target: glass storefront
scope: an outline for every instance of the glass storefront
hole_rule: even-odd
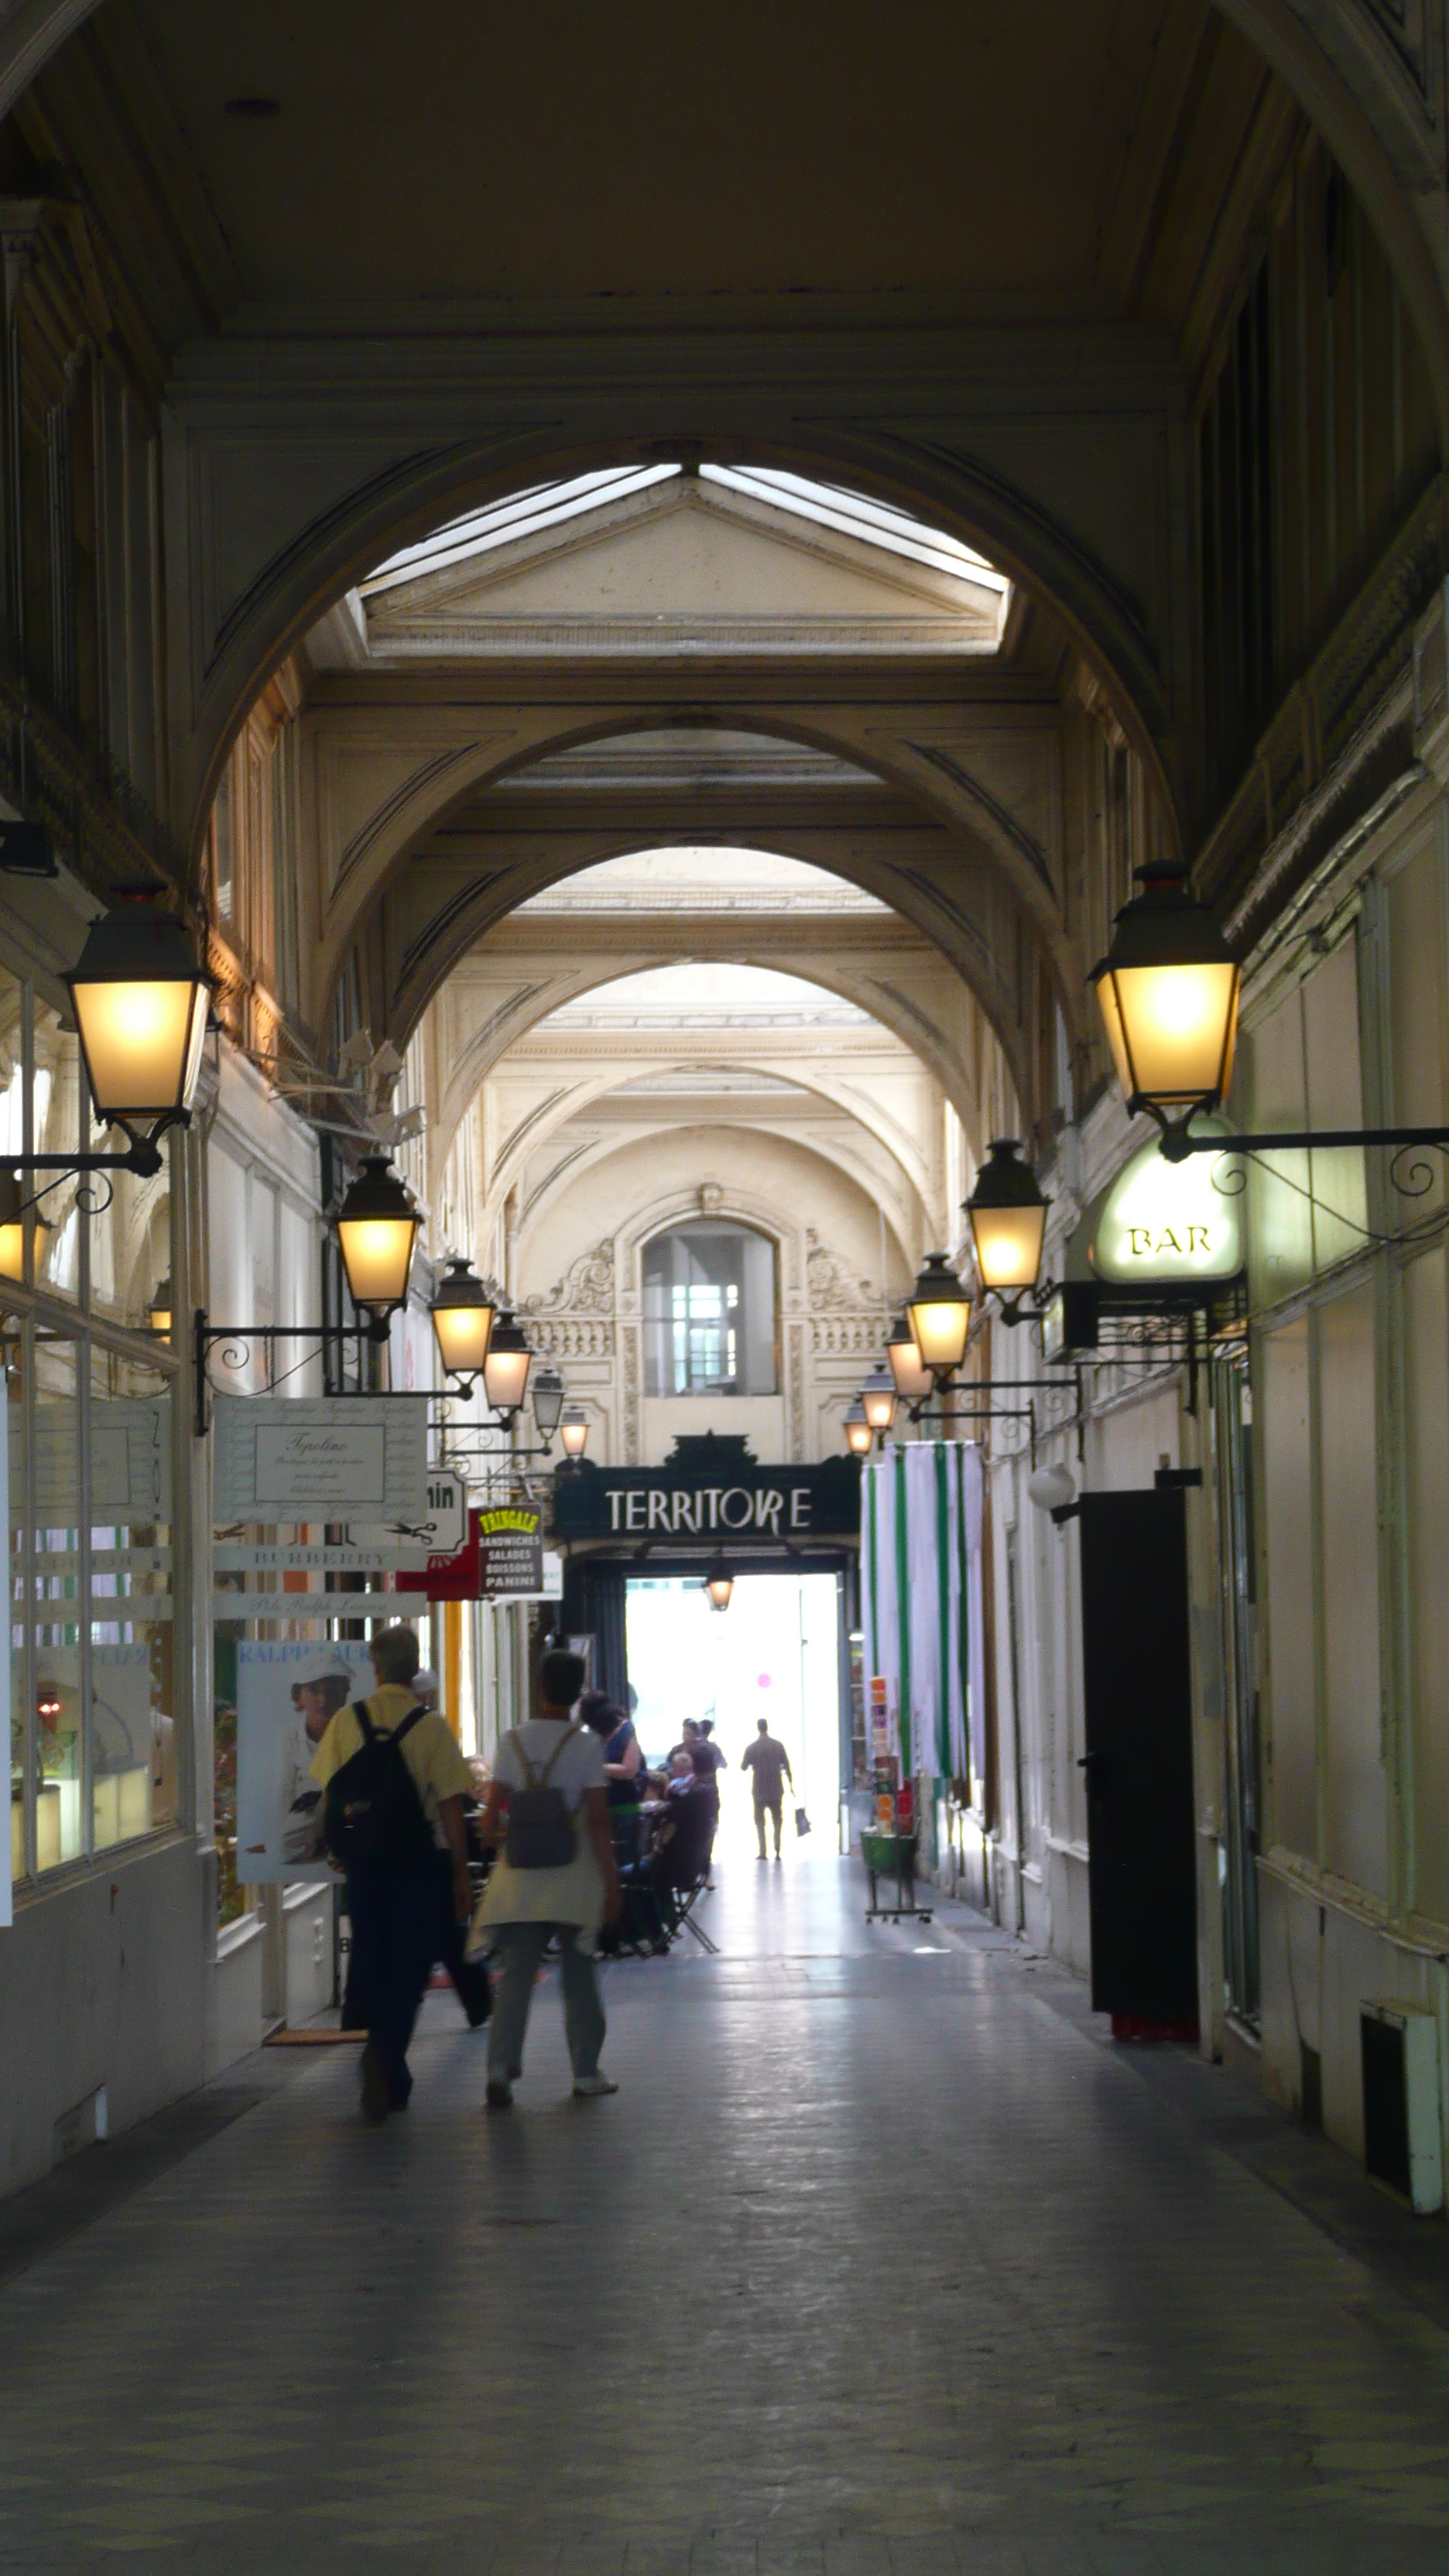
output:
[[[11,1862],[17,1888],[174,1823],[179,1813],[172,1572],[172,1470],[177,1368],[171,1352],[144,1324],[169,1237],[169,1167],[149,1182],[124,1174],[22,1178],[27,1205],[22,1242],[0,1274],[0,1333],[6,1396],[10,1616]],[[83,1112],[74,1039],[34,988],[0,972],[0,1152],[63,1151],[80,1141]],[[114,1150],[115,1139],[86,1134],[87,1145]]]

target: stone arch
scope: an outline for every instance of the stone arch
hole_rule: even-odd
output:
[[[679,708],[669,703],[558,727],[521,752],[498,759],[495,748],[466,753],[393,806],[370,848],[368,875],[353,888],[340,927],[328,941],[330,982],[316,997],[314,1024],[325,1027],[349,953],[377,930],[389,887],[404,881],[431,836],[462,811],[483,782],[518,774],[556,752],[678,722]],[[989,839],[981,817],[940,783],[883,757],[879,747],[779,713],[751,708],[746,722],[732,727],[830,753],[866,768],[922,808],[924,819],[947,830],[958,852],[1002,882],[1031,947],[1040,957],[1072,1040],[1082,1039],[1086,1013],[1079,966],[1055,907],[1040,882],[1029,889],[1030,875],[999,825]],[[372,995],[374,1021],[401,1050],[462,957],[527,897],[605,857],[660,843],[659,830],[645,836],[636,831],[603,838],[598,853],[564,867],[532,873],[526,890],[487,882],[465,893],[428,923],[428,946],[414,941],[398,958],[398,982]],[[853,863],[837,872],[883,899],[945,957],[972,992],[1006,1058],[1023,1104],[1031,1097],[1022,1033],[1012,1016],[1013,982],[1005,961],[943,888],[909,887],[883,862],[877,871]],[[395,940],[382,942],[389,960],[397,953]],[[954,917],[948,937],[944,915],[949,907]],[[755,835],[760,847],[778,836]]]
[[[1178,847],[1187,821],[1187,780],[1175,709],[1189,670],[1181,632],[1153,632],[1120,572],[1029,490],[942,444],[844,429],[814,420],[798,433],[779,427],[741,435],[732,401],[713,425],[695,396],[673,430],[653,394],[641,394],[638,431],[567,443],[518,437],[407,458],[340,495],[325,517],[297,530],[262,564],[226,616],[204,667],[172,672],[174,828],[186,847],[198,847],[220,772],[251,706],[277,665],[324,613],[389,552],[458,515],[534,484],[599,468],[703,450],[710,460],[768,465],[830,481],[907,510],[981,550],[1063,621],[1151,777],[1168,839]],[[1168,615],[1180,630],[1183,602],[1174,596]],[[459,767],[460,793],[478,782]]]
[[[440,1169],[452,1150],[462,1120],[485,1080],[511,1047],[527,1039],[562,1004],[602,990],[627,976],[684,962],[675,950],[651,953],[642,947],[640,957],[621,970],[616,960],[582,975],[562,993],[555,985],[529,999],[502,1031],[483,1030],[453,1068],[434,1131]],[[932,1033],[921,1017],[903,1011],[887,992],[813,968],[799,980],[809,981],[864,1010],[921,1065],[958,1112],[978,1160],[984,1144],[970,1076],[942,1031]],[[777,958],[752,952],[744,940],[712,955],[711,962],[778,969]],[[820,1082],[813,1070],[802,1069],[794,1079],[868,1125],[857,1111]],[[586,1096],[603,1097],[619,1085],[605,1074]],[[885,1149],[901,1160],[896,1148],[881,1131],[871,1130]],[[581,1105],[584,1095],[574,1090],[569,1115]],[[681,1056],[680,1070],[696,1060]]]
[[[526,1146],[510,1157],[505,1146],[482,1212],[479,1230],[485,1235],[517,1179],[517,1166],[544,1146],[557,1130],[624,1086],[607,1074],[596,1082],[574,1086],[547,1105],[529,1129]],[[927,1178],[920,1153],[912,1155],[879,1115],[873,1120],[865,1108],[812,1067],[792,1067],[791,1077],[801,1089],[828,1104],[864,1131],[900,1173],[906,1194],[914,1198],[923,1214],[930,1204]],[[814,1152],[851,1178],[850,1167],[818,1140],[794,1140],[804,1150]],[[695,1069],[695,1059],[681,1057],[676,1064],[650,1060],[652,1072]],[[456,1143],[461,1119],[455,1120],[443,1151],[444,1160]],[[768,1058],[768,1047],[760,1047],[760,1058]],[[620,1148],[610,1144],[603,1155]]]

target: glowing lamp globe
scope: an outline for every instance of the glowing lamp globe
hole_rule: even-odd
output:
[[[971,1315],[971,1297],[951,1267],[944,1252],[930,1254],[907,1303],[906,1317],[923,1366],[937,1378],[958,1369],[964,1357]]]
[[[579,1405],[568,1405],[560,1418],[559,1433],[561,1444],[568,1459],[576,1461],[582,1457],[586,1449],[590,1427],[589,1419]]]
[[[1167,1110],[1219,1106],[1230,1085],[1238,1015],[1240,971],[1209,911],[1193,894],[1181,869],[1161,865],[1138,871],[1142,891],[1117,914],[1111,946],[1092,976],[1118,1077],[1129,1106]]]
[[[406,1303],[414,1249],[421,1219],[412,1199],[385,1156],[366,1157],[359,1174],[346,1193],[337,1220],[341,1256],[353,1305],[383,1317]]]
[[[886,1343],[886,1359],[898,1398],[911,1402],[927,1396],[932,1392],[933,1381],[929,1370],[925,1367],[909,1324],[904,1314],[896,1319]]]
[[[484,1367],[495,1313],[493,1300],[465,1257],[453,1256],[432,1301],[431,1314],[436,1342],[446,1375],[470,1387]]]
[[[1040,1276],[1048,1203],[1029,1165],[1022,1162],[1020,1144],[1014,1139],[994,1140],[964,1210],[970,1222],[977,1265],[983,1289],[1014,1297],[1035,1289]]]
[[[505,1308],[495,1322],[483,1371],[485,1398],[491,1410],[511,1419],[524,1403],[532,1361],[532,1353],[525,1335],[511,1311]]]
[[[63,979],[70,993],[84,1066],[99,1124],[176,1123],[188,1114],[200,1069],[206,1028],[210,979],[201,971],[183,924],[151,902],[137,902],[92,924],[75,969]]]
[[[709,1598],[712,1609],[718,1612],[728,1611],[735,1583],[723,1558],[716,1557],[703,1580],[703,1586]]]
[[[879,1365],[861,1387],[859,1400],[867,1423],[873,1432],[884,1433],[891,1428],[899,1398],[892,1376],[885,1367]]]
[[[853,1456],[864,1457],[870,1453],[874,1436],[861,1401],[858,1397],[849,1408],[844,1418],[844,1433],[847,1446]]]

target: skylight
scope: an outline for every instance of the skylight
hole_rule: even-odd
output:
[[[527,537],[680,475],[682,467],[668,463],[645,468],[604,470],[538,486],[448,523],[425,539],[388,557],[358,588],[363,599],[408,580]]]
[[[901,510],[858,493],[778,469],[701,464],[699,478],[796,519],[806,520],[969,585],[1005,596],[1011,582],[968,545]],[[675,462],[642,467],[606,469],[540,485],[450,522],[424,539],[389,556],[358,588],[364,600],[421,576],[520,541],[679,477],[685,469]]]
[[[911,515],[852,492],[775,469],[727,468],[705,464],[700,467],[701,478],[959,578],[1004,593],[1009,587],[1009,580],[963,542],[928,527]]]

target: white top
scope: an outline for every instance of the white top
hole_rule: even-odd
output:
[[[525,1763],[532,1766],[536,1781],[560,1743],[562,1722],[533,1718],[503,1737],[493,1759],[493,1777],[505,1787],[521,1788],[527,1785]],[[576,1811],[591,1787],[605,1787],[607,1777],[601,1740],[591,1729],[579,1726],[549,1772],[549,1784],[560,1789],[571,1812]]]
[[[575,1819],[576,1851],[574,1860],[559,1869],[513,1869],[501,1848],[486,1886],[469,1943],[470,1952],[486,1944],[487,1927],[512,1922],[551,1922],[573,1925],[589,1934],[596,1933],[603,1916],[604,1881],[581,1810],[589,1790],[607,1785],[602,1745],[591,1729],[579,1728],[563,1749],[549,1774],[549,1785],[558,1787]],[[507,1789],[527,1786],[525,1761],[532,1766],[535,1783],[560,1742],[562,1721],[532,1719],[502,1738],[493,1759],[493,1780]]]

